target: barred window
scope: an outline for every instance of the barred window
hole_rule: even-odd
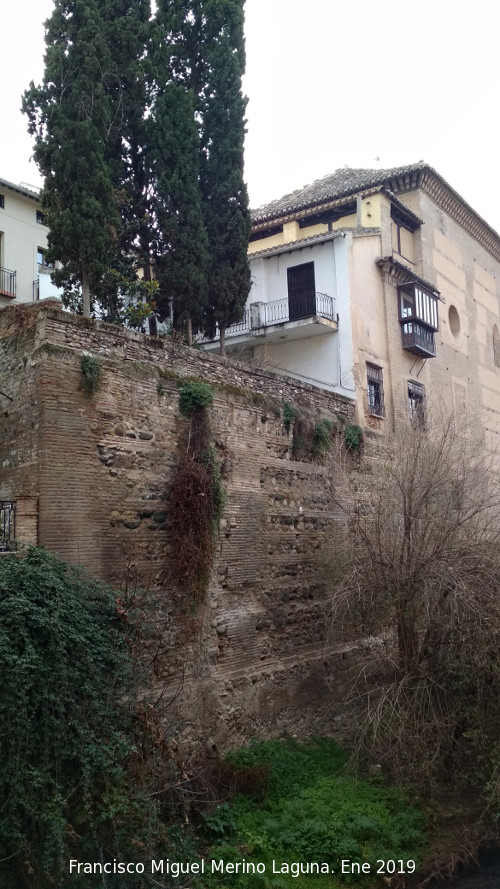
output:
[[[39,224],[46,225],[45,216],[45,215],[42,211],[38,210],[36,212],[36,222]]]
[[[0,552],[8,552],[16,549],[15,538],[15,501],[0,501]]]
[[[384,417],[385,413],[382,369],[374,365],[366,363],[367,375],[367,389],[369,412],[373,415],[380,417]]]
[[[413,424],[422,427],[425,421],[424,409],[425,390],[423,385],[417,382],[409,380],[408,383],[408,405],[410,418]]]

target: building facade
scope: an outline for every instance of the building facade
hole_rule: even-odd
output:
[[[38,194],[29,188],[0,179],[0,309],[12,303],[29,302],[51,297],[57,297],[58,292],[51,280],[51,268],[46,259],[48,229],[46,225]]]
[[[242,323],[225,332],[229,350],[274,370],[355,399],[359,424],[381,430],[398,415],[409,415],[420,423],[431,407],[480,420],[489,438],[500,434],[500,316],[499,312],[500,236],[429,166],[422,163],[389,170],[342,169],[254,212],[250,252],[253,284]],[[205,348],[217,348],[215,341]]]

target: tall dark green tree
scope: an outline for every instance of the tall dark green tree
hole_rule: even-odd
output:
[[[29,132],[35,137],[34,156],[45,180],[41,198],[49,226],[48,245],[48,259],[60,264],[55,273],[55,282],[64,287],[67,299],[81,287],[83,315],[90,316],[91,295],[108,269],[116,244],[119,221],[108,156],[108,138],[113,116],[107,91],[112,65],[106,42],[97,0],[55,0],[55,8],[46,25],[46,46],[44,82],[38,88],[32,83],[23,98],[23,109],[29,117]]]
[[[218,323],[223,353],[225,328],[240,319],[250,287],[250,275],[247,257],[247,251],[250,222],[247,193],[243,178],[244,117],[246,102],[242,95],[241,81],[245,62],[243,30],[243,0],[159,0],[158,21],[163,30],[163,42],[168,51],[168,66],[171,78],[192,91],[195,103],[195,118],[199,135],[201,203],[209,250],[208,281],[208,299],[204,325],[207,333],[213,334]]]
[[[194,98],[192,92],[181,83],[170,82],[158,95],[153,109],[154,125],[154,178],[156,193],[156,210],[158,225],[157,254],[157,274],[160,285],[158,301],[160,316],[166,317],[172,310],[175,326],[187,326],[188,343],[192,343],[192,328],[203,326],[203,318],[207,295],[208,241],[204,224],[199,183],[199,136],[194,114]]]
[[[205,78],[202,113],[201,185],[205,223],[209,240],[210,260],[207,329],[210,333],[218,323],[220,334],[220,352],[224,353],[225,328],[241,319],[251,283],[247,252],[250,229],[250,220],[247,191],[243,176],[243,159],[246,99],[242,96],[242,77],[245,65],[243,0],[204,0],[203,7],[205,26],[203,72]]]
[[[109,168],[121,221],[113,273],[103,279],[103,292],[100,300],[109,320],[115,320],[113,313],[120,314],[119,298],[114,304],[110,298],[114,289],[137,290],[137,271],[142,270],[142,281],[150,282],[152,269],[152,246],[155,224],[151,161],[151,126],[153,121],[148,113],[152,99],[154,66],[150,54],[152,37],[151,0],[101,0],[100,7],[104,39],[109,50],[111,61],[110,73],[106,80],[106,90],[112,113],[107,143]]]

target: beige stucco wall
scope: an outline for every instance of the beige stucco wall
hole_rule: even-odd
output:
[[[359,384],[358,411],[362,402],[366,383],[366,360],[383,368],[387,422],[394,412],[407,415],[407,380],[415,380],[425,385],[427,409],[434,412],[466,414],[464,421],[481,422],[489,440],[497,440],[500,433],[500,369],[494,365],[493,327],[500,324],[498,279],[500,274],[500,265],[476,240],[424,193],[415,191],[399,198],[424,220],[424,225],[413,234],[414,264],[403,263],[440,290],[442,300],[439,304],[439,331],[435,334],[436,356],[427,360],[404,350],[401,345],[401,328],[398,318],[397,285],[381,274],[374,260],[387,254],[387,244],[393,246],[390,216],[383,212],[380,236],[354,238],[352,263],[353,297],[353,332]],[[459,326],[450,323],[450,307],[458,313]],[[365,411],[360,411],[361,422],[370,423]],[[402,263],[402,258],[392,249],[394,259]]]
[[[0,185],[0,192],[4,197],[4,207],[0,209],[0,267],[17,272],[15,302],[31,302],[33,298],[33,281],[38,277],[37,248],[46,249],[48,230],[46,226],[36,222],[36,214],[40,207],[38,201],[13,191]],[[10,298],[0,296],[0,308],[13,302]]]

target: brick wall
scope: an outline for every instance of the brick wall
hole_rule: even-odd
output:
[[[154,659],[157,688],[166,700],[177,697],[167,714],[172,730],[187,747],[210,735],[220,747],[241,742],[255,733],[319,731],[335,717],[341,727],[345,678],[360,656],[355,645],[342,644],[328,625],[322,561],[344,519],[335,502],[345,483],[339,469],[342,458],[342,423],[353,419],[353,405],[339,396],[179,345],[71,316],[48,303],[0,311],[0,387],[13,398],[0,420],[0,498],[24,499],[24,540],[36,535],[36,506],[38,502],[38,542],[68,561],[77,562],[120,589],[143,587],[145,633]],[[205,380],[215,388],[210,420],[227,498],[210,584],[203,602],[196,604],[172,582],[170,530],[175,519],[169,508],[169,488],[185,444],[187,422],[178,412],[178,385],[186,376]],[[329,417],[338,427],[335,456],[322,464],[292,460],[290,432],[285,430],[280,412],[283,403],[303,404],[311,415]],[[91,398],[83,391],[80,363],[84,350],[99,357],[103,368],[103,387]]]

